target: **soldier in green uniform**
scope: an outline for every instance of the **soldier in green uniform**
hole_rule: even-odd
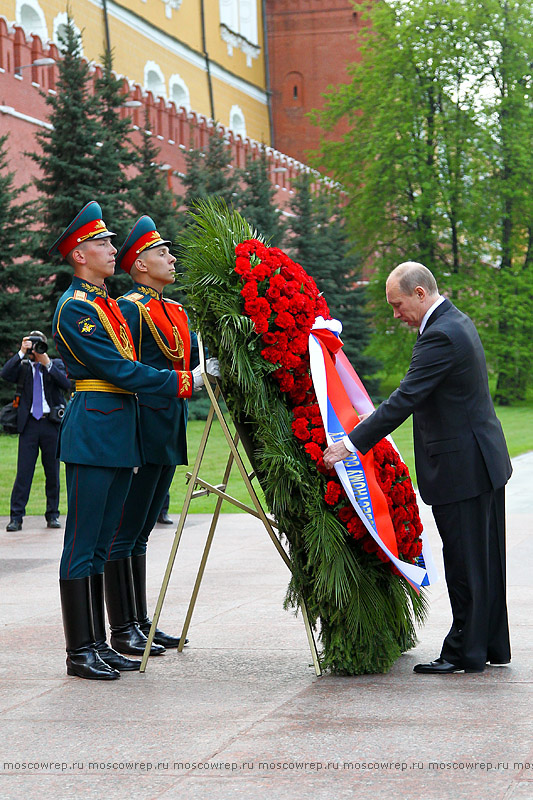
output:
[[[177,464],[187,464],[186,432],[188,408],[185,398],[168,398],[145,390],[138,395],[141,439],[146,462],[133,477],[121,520],[112,542],[105,570],[106,597],[114,645],[113,620],[116,593],[125,594],[117,588],[131,576],[134,585],[129,589],[135,596],[137,621],[142,631],[147,635],[152,624],[147,612],[146,589],[146,555],[148,538],[156,522],[171,483]],[[157,369],[192,370],[195,388],[203,383],[200,376],[196,334],[190,333],[188,317],[180,303],[163,297],[164,288],[175,281],[175,258],[169,250],[170,241],[162,239],[153,220],[145,215],[137,221],[117,255],[116,263],[132,277],[135,286],[117,302],[129,325],[139,360]],[[168,648],[178,647],[180,639],[157,630],[153,641]],[[217,362],[209,358],[209,371],[216,374]]]
[[[103,570],[110,543],[119,523],[134,468],[143,463],[138,427],[137,392],[147,392],[168,400],[189,397],[193,390],[193,376],[189,370],[158,370],[138,362],[131,333],[117,303],[108,296],[104,280],[114,273],[116,252],[98,204],[92,200],[82,209],[48,252],[59,251],[75,271],[72,284],[59,300],[53,322],[53,333],[56,347],[65,364],[69,378],[75,381],[75,393],[61,424],[59,438],[59,458],[66,463],[68,510],[60,569],[60,590],[67,654],[67,674],[85,678],[108,680],[119,678],[118,670],[137,669],[140,662],[124,658],[106,645],[103,612]],[[133,622],[125,620],[121,636],[137,641],[140,647],[146,639]]]

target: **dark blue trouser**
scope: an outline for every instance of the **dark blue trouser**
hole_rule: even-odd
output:
[[[66,474],[68,509],[65,527],[64,546],[60,566],[60,579],[78,579],[103,572],[110,541],[120,522],[125,501],[131,481],[132,467],[100,467],[66,463]]]
[[[59,470],[59,461],[56,456],[56,452],[59,426],[45,417],[37,421],[30,415],[22,432],[19,436],[18,449],[17,472],[11,495],[11,504],[10,513],[12,519],[21,520],[24,516],[31,489],[35,467],[39,452],[41,450],[41,459],[45,474],[46,511],[45,515],[47,520],[57,517],[59,513],[59,493],[60,489]]]
[[[176,467],[172,465],[144,464],[133,477],[128,495],[124,507],[124,513],[109,548],[108,555],[109,560],[115,560],[144,554],[147,549],[148,538],[156,522],[173,478]]]

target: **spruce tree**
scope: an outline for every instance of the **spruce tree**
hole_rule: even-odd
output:
[[[36,133],[42,152],[29,154],[39,166],[41,175],[34,181],[41,196],[36,202],[37,212],[44,223],[44,234],[37,252],[40,258],[47,260],[47,250],[59,234],[87,202],[95,200],[101,205],[103,216],[110,229],[117,234],[119,246],[131,225],[129,170],[138,158],[128,141],[131,124],[129,118],[120,118],[120,110],[125,100],[122,90],[122,82],[113,75],[111,52],[105,52],[102,75],[93,82],[91,69],[81,55],[81,40],[69,16],[64,33],[60,37],[62,58],[58,64],[59,75],[55,94],[45,96],[50,109],[49,121],[52,127]],[[52,260],[55,277],[51,300],[53,309],[58,298],[71,282],[71,270],[59,256],[55,255]],[[120,278],[110,280],[111,292],[121,291]]]
[[[316,194],[312,190],[312,175],[305,172],[294,184],[295,193],[291,206],[294,216],[289,223],[293,235],[290,240],[295,259],[312,275],[326,299],[332,316],[342,321],[343,329],[341,337],[344,343],[344,351],[370,392],[377,390],[377,381],[372,378],[379,364],[366,353],[371,334],[368,316],[365,310],[365,289],[358,284],[361,277],[361,260],[348,239],[344,213],[337,194],[322,188]]]
[[[36,201],[35,216],[43,221],[42,236],[35,254],[44,261],[48,260],[47,251],[59,234],[82,207],[91,200],[98,199],[101,190],[99,171],[95,168],[101,132],[97,118],[98,100],[91,91],[90,66],[81,58],[81,41],[69,17],[63,37],[60,33],[62,59],[58,63],[59,74],[55,93],[46,95],[46,102],[50,109],[49,121],[52,127],[37,132],[36,136],[42,151],[29,154],[40,168],[40,176],[33,181],[42,196]],[[55,278],[52,294],[52,306],[71,282],[71,269],[56,255],[53,259]]]
[[[141,145],[136,147],[138,159],[136,164],[137,174],[130,182],[130,196],[135,218],[147,214],[153,219],[162,237],[176,243],[181,232],[185,226],[184,213],[178,210],[179,201],[176,196],[169,188],[157,162],[159,150],[150,131],[149,115],[145,109],[145,124],[144,129],[141,133]],[[178,288],[175,284],[166,288],[165,293],[167,297],[182,298]],[[176,266],[178,273],[180,268]]]
[[[178,204],[176,196],[168,186],[157,161],[159,150],[150,131],[148,111],[145,112],[145,128],[141,133],[141,145],[136,148],[138,159],[136,164],[137,174],[130,182],[130,196],[133,209],[137,217],[147,213],[154,220],[161,235],[165,238],[175,242],[183,227],[182,216],[177,208]]]
[[[184,203],[187,208],[192,208],[195,201],[209,197],[217,197],[225,201],[228,206],[233,206],[237,188],[237,174],[232,174],[231,159],[231,152],[216,126],[210,135],[207,147],[203,150],[199,148],[190,148],[186,155],[187,174],[181,179],[186,190],[184,198]]]
[[[124,105],[126,97],[122,90],[122,80],[116,77],[113,71],[112,52],[106,51],[102,58],[103,62],[102,75],[95,80],[95,98],[98,108],[97,112],[100,126],[100,139],[95,161],[96,173],[95,178],[99,191],[97,199],[102,207],[105,220],[117,235],[117,241],[122,242],[131,226],[131,176],[129,168],[138,162],[139,158],[138,154],[131,144],[129,139],[132,129],[130,117],[120,117],[120,111]]]
[[[0,365],[4,364],[8,357],[17,352],[23,337],[32,329],[40,329],[48,335],[50,326],[50,318],[44,313],[42,300],[47,291],[46,279],[41,266],[28,257],[32,250],[34,234],[31,230],[30,203],[19,203],[18,199],[27,187],[13,188],[14,174],[8,171],[8,158],[6,146],[8,135],[0,137],[0,218],[2,222],[0,229]],[[2,381],[0,388],[0,403],[4,404],[13,398],[13,385]]]
[[[257,158],[248,156],[245,170],[239,170],[237,175],[244,187],[238,194],[235,204],[240,212],[251,225],[269,241],[271,245],[281,247],[283,242],[284,232],[284,226],[280,211],[276,206],[274,199],[276,192],[269,178],[269,165],[264,144]]]

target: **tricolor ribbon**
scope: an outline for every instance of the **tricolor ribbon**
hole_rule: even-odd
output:
[[[311,374],[327,438],[329,444],[339,441],[359,423],[359,414],[371,412],[374,408],[368,393],[342,350],[340,335],[343,325],[337,320],[327,320],[318,316],[309,337],[309,349]],[[373,455],[371,449],[366,455],[356,452],[344,461],[334,464],[337,474],[355,510],[371,536],[417,592],[424,586],[434,583],[438,578],[428,543],[422,533],[423,550],[414,565],[399,559],[394,529],[386,499],[375,477]]]

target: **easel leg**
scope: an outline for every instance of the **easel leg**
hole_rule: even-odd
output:
[[[195,606],[198,593],[204,573],[206,565],[223,502],[223,498],[219,497],[217,501],[203,553],[186,616],[180,638],[180,642],[178,648],[178,652],[182,651],[188,631],[190,623]],[[224,486],[227,486],[234,460],[233,453],[230,452],[224,475],[222,482]],[[237,433],[233,442],[238,443],[238,435]]]
[[[211,404],[202,437],[190,480],[188,486],[177,529],[174,538],[170,554],[152,621],[151,627],[147,638],[147,642],[141,663],[140,672],[145,672],[150,650],[158,623],[175,559],[195,486],[195,479],[198,474],[214,417],[214,408]]]

